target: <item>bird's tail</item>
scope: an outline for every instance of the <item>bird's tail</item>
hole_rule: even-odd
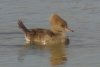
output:
[[[27,33],[29,31],[23,23],[21,19],[18,20],[18,25],[21,30],[25,33]]]

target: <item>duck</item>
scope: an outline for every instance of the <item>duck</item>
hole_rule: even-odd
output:
[[[29,29],[26,27],[21,19],[18,19],[18,26],[24,34],[25,35],[26,43],[38,43],[42,45],[50,44],[59,43],[57,42],[61,43],[65,43],[69,44],[69,39],[70,38],[66,37],[66,32],[70,32],[69,31],[73,32],[73,30],[71,30],[68,26],[67,22],[63,19],[57,14],[52,14],[49,19],[50,25],[51,25],[51,29],[36,28],[30,29]]]

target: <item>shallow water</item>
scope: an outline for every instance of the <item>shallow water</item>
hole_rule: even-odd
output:
[[[0,0],[0,67],[98,67],[100,66],[100,62],[99,58],[100,56],[100,35],[99,37],[100,33],[100,1],[98,0]],[[50,59],[53,55],[56,56],[62,56],[57,54],[55,55],[52,51],[53,47],[51,50],[45,49],[40,49],[40,47],[36,48],[31,48],[25,49],[21,48],[23,47],[25,40],[24,41],[24,36],[18,28],[17,25],[17,20],[21,18],[27,26],[29,28],[34,28],[38,27],[43,28],[48,28],[50,27],[48,22],[49,18],[49,16],[53,13],[57,13],[68,22],[69,26],[76,32],[71,33],[73,32],[68,33],[68,35],[70,38],[71,43],[70,43],[69,47],[63,48],[58,48],[61,49],[65,49],[61,52],[66,52],[61,54],[65,54],[65,55],[67,59],[63,64],[57,65],[56,66],[51,63]],[[59,51],[57,48],[56,52],[58,51],[59,53]],[[22,54],[21,51],[20,51],[22,49]],[[61,60],[62,59],[58,60],[61,61]]]

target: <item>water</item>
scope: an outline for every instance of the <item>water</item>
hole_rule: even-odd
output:
[[[100,54],[100,35],[100,17],[100,1],[98,0],[0,0],[0,67],[99,67],[100,65],[100,58],[99,60]],[[52,64],[50,60],[53,55],[51,50],[36,48],[32,48],[25,49],[21,48],[23,47],[25,40],[24,41],[24,36],[19,29],[17,25],[17,20],[21,18],[27,26],[29,28],[34,28],[38,27],[43,28],[47,28],[51,27],[49,25],[48,19],[49,21],[49,16],[53,13],[57,13],[68,22],[69,26],[76,32],[72,33],[68,33],[68,35],[70,38],[71,43],[70,43],[69,47],[62,48],[65,49],[61,52],[65,52],[65,55],[67,59],[63,64],[59,65],[56,66]],[[20,51],[22,49],[22,54]],[[59,51],[58,49],[55,51]],[[52,49],[54,49],[53,47]]]

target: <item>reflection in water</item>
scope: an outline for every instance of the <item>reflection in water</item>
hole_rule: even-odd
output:
[[[50,55],[49,61],[50,61],[51,66],[55,67],[54,66],[56,65],[63,64],[67,61],[67,54],[65,53],[67,53],[65,49],[65,46],[67,45],[60,43],[57,43],[53,44],[48,44],[48,46],[42,46],[44,45],[40,46],[42,45],[37,45],[33,44],[35,45],[31,44],[27,44],[22,47],[19,51],[19,53],[18,60],[23,61],[25,57],[23,57],[33,52],[35,50],[33,49],[43,51],[48,51]],[[36,53],[37,53],[37,52],[36,51]]]
[[[65,63],[67,59],[67,55],[65,51],[65,44],[54,44],[56,45],[51,45],[50,48],[51,57],[50,60],[52,65],[64,64]]]
[[[24,58],[27,55],[39,53],[38,52],[40,53],[41,52],[43,51],[46,50],[46,46],[36,45],[35,44],[33,45],[33,44],[26,44],[25,45],[21,47],[21,49],[19,50],[19,52],[18,52],[18,60],[22,61],[22,60],[24,60]],[[39,52],[39,51],[41,51]]]

